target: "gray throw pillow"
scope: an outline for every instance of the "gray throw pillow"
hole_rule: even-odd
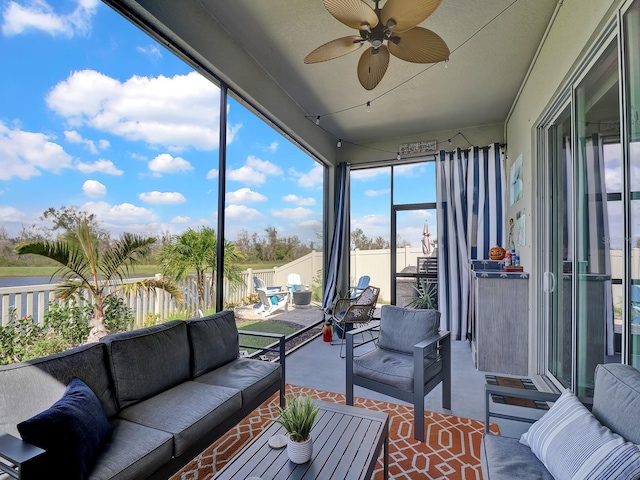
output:
[[[440,312],[433,310],[404,308],[392,305],[383,305],[381,311],[380,332],[378,340],[378,347],[384,349],[407,354],[413,354],[413,346],[425,339],[436,334],[439,330],[440,316]]]

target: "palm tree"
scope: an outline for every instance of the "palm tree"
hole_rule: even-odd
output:
[[[16,246],[16,252],[21,255],[30,254],[44,256],[57,262],[60,266],[53,276],[60,275],[62,279],[56,290],[56,297],[66,299],[75,295],[82,297],[89,293],[93,300],[93,317],[91,321],[91,329],[86,343],[97,341],[108,333],[104,323],[104,315],[105,301],[112,296],[117,296],[120,292],[130,293],[159,288],[171,294],[178,303],[182,302],[181,292],[175,283],[166,279],[147,279],[128,284],[122,282],[136,265],[151,254],[152,245],[156,242],[156,238],[147,238],[129,233],[122,234],[119,240],[104,248],[100,248],[98,238],[86,222],[82,222],[74,231],[67,232],[54,241],[46,241],[24,242]]]
[[[196,230],[190,228],[174,238],[158,252],[163,274],[173,277],[177,281],[183,280],[189,272],[195,272],[198,297],[198,308],[204,312],[204,303],[206,274],[209,270],[212,274],[210,282],[212,293],[214,285],[214,273],[217,268],[217,237],[214,229],[204,226]],[[225,261],[223,269],[224,276],[229,281],[232,288],[236,287],[242,283],[238,262],[243,258],[243,254],[239,251],[233,242],[224,241],[224,255]]]

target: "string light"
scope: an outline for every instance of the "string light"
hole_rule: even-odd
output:
[[[340,148],[342,146],[341,139],[339,139],[337,143],[337,147]]]
[[[448,142],[448,144],[451,145],[452,143],[452,141],[449,137]]]
[[[401,156],[399,152],[397,152],[397,160],[399,161],[401,160]]]
[[[368,101],[366,103],[366,108],[367,112],[370,112],[370,109],[371,103],[372,102]]]
[[[448,57],[445,61],[445,68],[448,68],[449,59]]]
[[[316,125],[319,125],[320,123],[320,116],[317,116],[315,122]]]

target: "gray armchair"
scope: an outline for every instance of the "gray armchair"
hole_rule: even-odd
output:
[[[449,332],[439,330],[440,313],[434,310],[409,309],[386,304],[381,308],[380,332],[374,349],[357,357],[354,354],[354,335],[378,327],[374,325],[347,332],[346,339],[346,404],[353,405],[353,386],[357,385],[414,404],[414,437],[420,441],[425,441],[424,414],[424,397],[437,385],[442,382],[442,406],[446,409],[451,409],[451,379],[450,336]]]

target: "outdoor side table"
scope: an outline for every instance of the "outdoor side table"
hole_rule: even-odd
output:
[[[266,480],[308,479],[339,480],[366,480],[371,478],[381,452],[383,454],[384,478],[388,480],[389,418],[386,413],[338,404],[316,401],[321,408],[311,433],[314,441],[312,460],[303,464],[296,464],[288,460],[286,448],[272,450],[267,441],[274,435],[285,433],[283,427],[276,423],[267,428],[227,464],[213,479],[218,480],[241,480],[256,477]]]
[[[23,464],[44,453],[45,450],[27,443],[9,434],[0,434],[0,472],[3,472],[16,479],[21,479],[21,473]]]

